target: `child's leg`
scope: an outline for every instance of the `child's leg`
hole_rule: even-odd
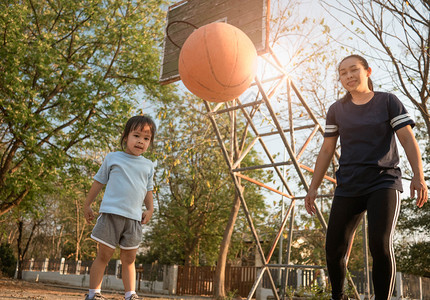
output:
[[[102,282],[104,274],[105,269],[113,254],[115,250],[103,244],[99,243],[98,246],[98,251],[97,256],[92,265],[90,271],[90,289],[101,289]]]
[[[120,257],[122,265],[122,278],[125,292],[135,291],[136,275],[135,265],[135,261],[137,249],[133,249],[129,250],[121,249]]]

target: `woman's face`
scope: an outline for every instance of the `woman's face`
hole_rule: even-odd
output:
[[[345,59],[340,65],[339,68],[339,78],[344,88],[351,93],[356,92],[369,92],[370,90],[368,86],[368,78],[371,73],[371,68],[365,69],[363,65],[359,59],[354,57]]]

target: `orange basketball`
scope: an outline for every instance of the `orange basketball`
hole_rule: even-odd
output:
[[[252,42],[244,32],[234,26],[224,23],[213,23],[201,27],[192,33],[185,42],[181,50],[179,58],[179,72],[181,79],[190,92],[205,100],[213,102],[223,102],[233,100],[242,94],[250,85],[255,75],[257,63],[257,55],[256,50]]]

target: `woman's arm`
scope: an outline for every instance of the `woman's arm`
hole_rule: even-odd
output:
[[[325,137],[316,161],[315,165],[314,172],[311,183],[309,187],[309,190],[305,198],[305,206],[308,213],[312,215],[317,212],[314,204],[317,195],[317,191],[321,183],[333,157],[335,150],[338,136],[334,137]]]
[[[424,178],[422,162],[421,154],[419,148],[418,144],[415,138],[414,134],[410,125],[407,125],[397,130],[396,134],[401,144],[404,149],[407,156],[409,162],[414,174],[410,186],[410,194],[411,198],[415,197],[415,191],[417,200],[416,205],[421,208],[428,199],[428,189]]]

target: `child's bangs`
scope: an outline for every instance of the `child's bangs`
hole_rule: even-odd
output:
[[[148,122],[140,120],[141,121],[136,121],[135,123],[131,124],[130,130],[133,131],[142,131],[145,126],[149,126],[152,130],[152,124],[151,124]]]

